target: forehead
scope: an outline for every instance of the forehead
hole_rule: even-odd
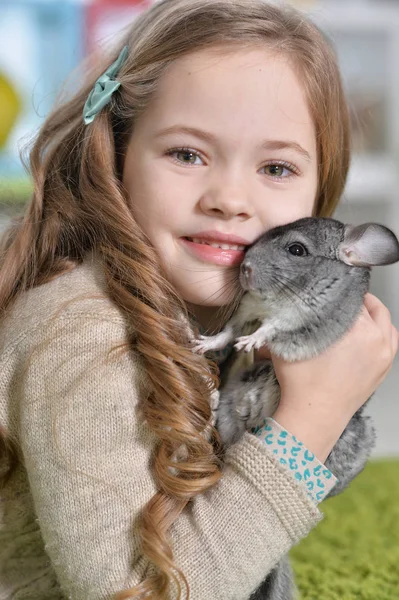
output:
[[[249,137],[252,143],[254,137],[294,140],[306,147],[308,151],[314,150],[316,145],[314,126],[303,87],[295,70],[286,56],[264,47],[233,47],[229,49],[214,48],[191,53],[180,58],[169,65],[159,83],[157,93],[148,107],[149,118],[147,122],[158,128],[179,124],[210,130],[216,135],[243,144]]]

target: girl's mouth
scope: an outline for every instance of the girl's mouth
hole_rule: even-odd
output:
[[[230,266],[238,266],[244,258],[245,254],[245,246],[213,242],[185,237],[179,238],[179,239],[189,253],[204,262],[221,265]]]

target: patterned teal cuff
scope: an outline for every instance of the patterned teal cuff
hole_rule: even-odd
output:
[[[327,467],[317,459],[315,455],[308,450],[297,438],[286,430],[278,423],[270,417],[264,420],[264,424],[251,429],[251,433],[264,440],[269,447],[272,453],[275,454],[281,464],[285,466],[292,474],[298,482],[302,482],[306,487],[308,496],[317,504],[322,501],[336,484],[338,480]]]

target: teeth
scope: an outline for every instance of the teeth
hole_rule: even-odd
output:
[[[239,245],[216,243],[207,242],[203,240],[195,238],[186,238],[195,243],[208,245],[215,248],[218,248],[226,250],[237,250],[242,251],[245,249],[245,245]]]

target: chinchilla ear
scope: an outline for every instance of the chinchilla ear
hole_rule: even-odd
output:
[[[337,249],[337,257],[348,265],[369,267],[374,266],[391,264],[399,261],[399,243],[394,233],[386,227],[375,223],[368,223],[356,226],[350,225],[345,225],[344,234],[344,239]]]

